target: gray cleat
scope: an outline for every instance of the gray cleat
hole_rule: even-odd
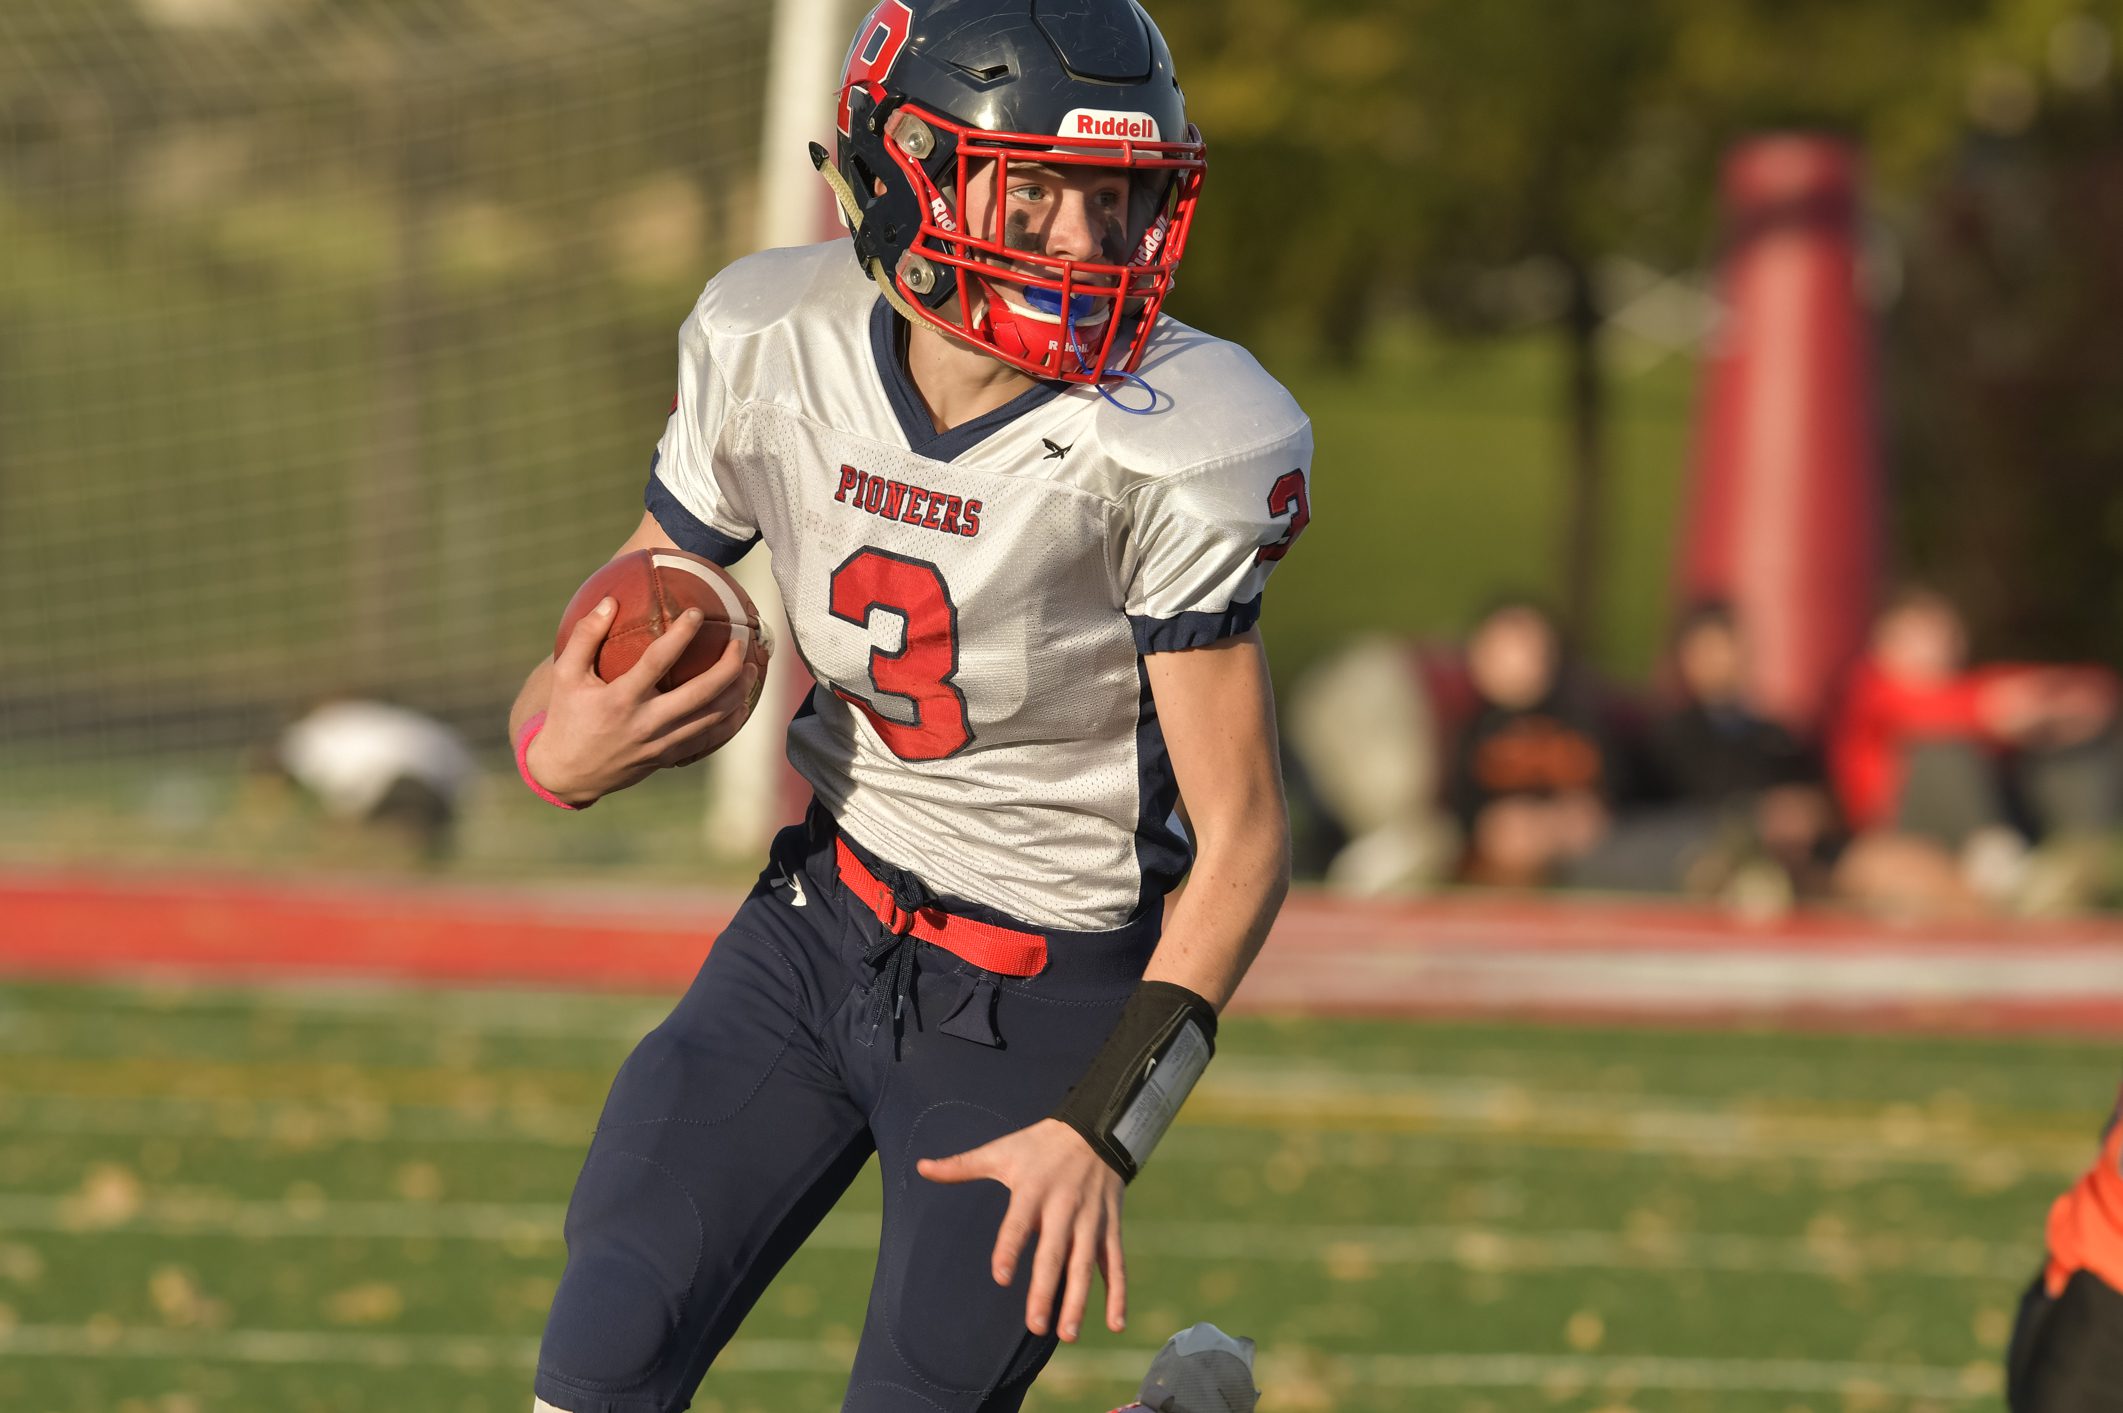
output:
[[[1253,1413],[1260,1393],[1252,1381],[1255,1344],[1251,1339],[1233,1338],[1207,1322],[1195,1324],[1173,1336],[1154,1359],[1139,1392],[1139,1405],[1156,1413]]]

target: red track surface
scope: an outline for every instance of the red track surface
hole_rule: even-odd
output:
[[[1459,896],[1408,904],[1364,904],[1299,893],[1238,998],[1248,1010],[1696,1023],[1752,1023],[2123,1035],[2123,920],[1899,929],[1821,915],[1753,927],[1704,909],[1636,902]],[[178,976],[227,981],[353,978],[436,984],[523,984],[673,991],[685,983],[738,899],[722,892],[539,887],[483,888],[386,882],[0,872],[0,971],[20,977],[132,978]]]

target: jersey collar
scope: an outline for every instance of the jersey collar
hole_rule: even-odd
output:
[[[932,460],[951,462],[1017,418],[1055,399],[1066,385],[1041,380],[1009,402],[940,434],[900,357],[898,330],[903,321],[880,295],[872,309],[870,323],[871,345],[880,383],[911,450]]]

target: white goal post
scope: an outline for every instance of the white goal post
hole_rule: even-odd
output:
[[[803,244],[831,237],[841,230],[826,188],[806,156],[809,142],[831,146],[833,101],[849,37],[861,12],[861,0],[776,0],[768,60],[768,75],[759,161],[757,244],[761,248]],[[710,761],[705,839],[710,852],[731,859],[758,857],[798,796],[783,756],[783,728],[808,682],[797,659],[771,573],[771,558],[762,546],[734,570],[763,613],[777,620],[780,643],[754,716],[759,722],[736,737]]]

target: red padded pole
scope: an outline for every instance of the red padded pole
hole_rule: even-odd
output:
[[[1750,140],[1728,153],[1721,180],[1725,238],[1719,273],[1723,318],[1706,357],[1689,507],[1678,557],[1677,589],[1684,599],[1719,597],[1733,602],[1753,643],[1756,699],[1786,724],[1803,731],[1817,725],[1839,675],[1861,646],[1879,587],[1882,497],[1875,427],[1871,346],[1857,286],[1860,156],[1844,141],[1813,135],[1776,135]]]

